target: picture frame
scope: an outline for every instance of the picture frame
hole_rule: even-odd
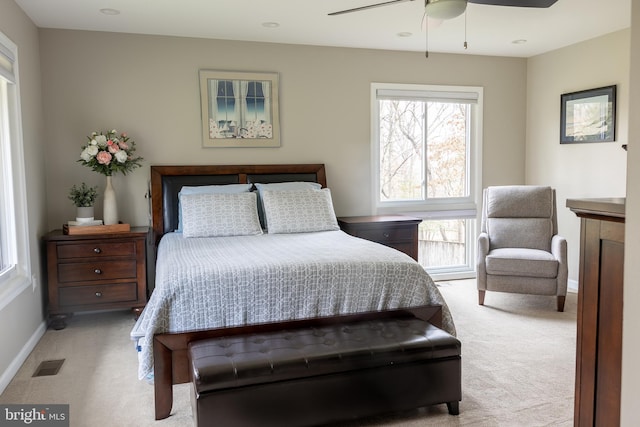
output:
[[[616,138],[616,85],[609,86],[575,92],[561,94],[560,144],[574,143],[607,142],[613,142]]]
[[[280,147],[279,98],[279,82],[278,73],[270,72],[246,72],[199,70],[200,93],[201,99],[202,147]]]

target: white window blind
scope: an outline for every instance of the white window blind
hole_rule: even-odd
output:
[[[478,101],[478,92],[452,91],[407,90],[399,89],[376,89],[376,95],[377,99],[392,100],[417,100],[447,103],[461,103],[476,104]]]
[[[15,55],[6,47],[0,43],[0,75],[10,83],[15,83],[14,68],[15,59]]]

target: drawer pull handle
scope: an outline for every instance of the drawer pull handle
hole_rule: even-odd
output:
[[[94,253],[99,254],[101,253],[101,249],[96,247],[96,248],[93,249]]]
[[[383,235],[384,238],[389,238],[389,236],[390,236],[388,232],[384,232]]]
[[[97,292],[96,291],[95,296],[99,298],[102,297],[102,293],[101,292]]]
[[[95,268],[94,273],[99,274],[103,273],[102,272],[100,269],[96,269]]]

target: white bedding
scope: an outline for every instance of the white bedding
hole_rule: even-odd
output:
[[[147,378],[153,371],[152,344],[154,333],[177,332],[368,311],[434,304],[443,305],[443,328],[454,335],[455,329],[449,310],[439,291],[423,268],[407,255],[386,246],[350,236],[340,230],[310,233],[204,238],[184,238],[181,233],[167,233],[161,240],[157,254],[155,290],[131,333],[140,351],[138,375],[140,379]]]

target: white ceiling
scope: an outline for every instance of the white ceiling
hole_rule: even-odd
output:
[[[423,0],[411,1],[338,16],[327,16],[331,12],[376,3],[383,0],[22,0],[14,0],[39,27],[48,28],[103,31],[300,44],[414,51],[425,51],[428,36],[428,51],[468,54],[528,57],[629,27],[631,0],[559,0],[551,8],[544,9],[492,6],[468,3],[466,14],[448,21],[428,20],[428,34],[423,23]],[[99,12],[103,8],[117,9],[121,14],[109,16]],[[267,22],[278,22],[278,28],[268,28],[262,25]],[[464,50],[465,20],[468,49]],[[522,44],[514,44],[513,40],[527,40]],[[412,33],[407,37],[400,37],[398,33]]]

